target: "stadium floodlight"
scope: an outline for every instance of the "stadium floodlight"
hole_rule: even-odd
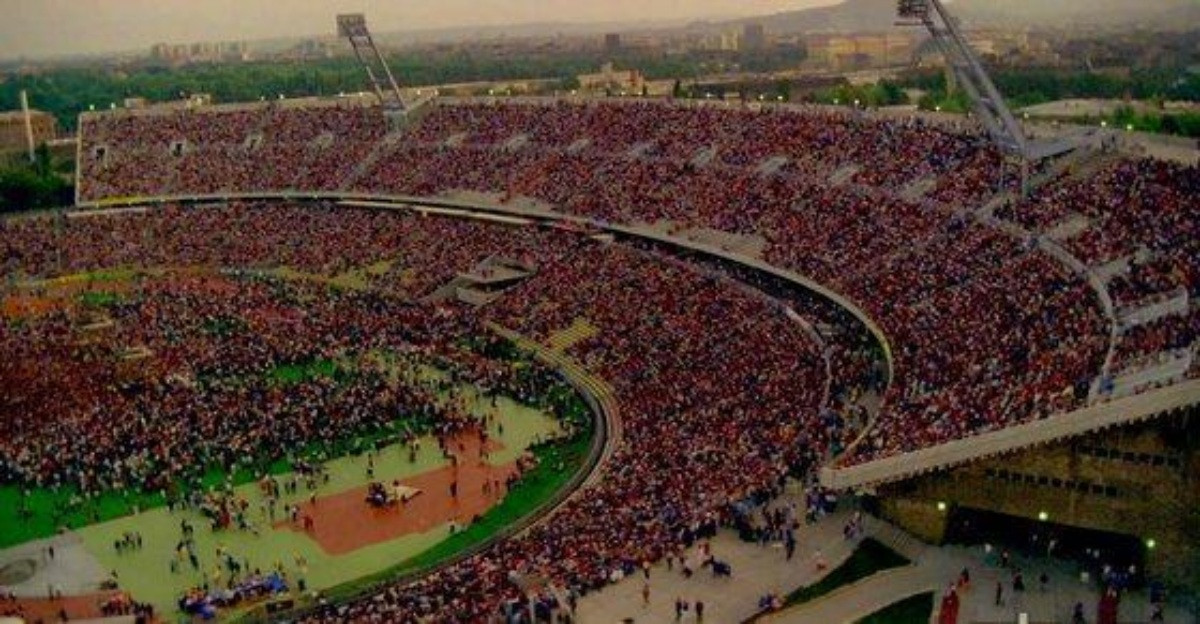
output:
[[[335,18],[339,35],[349,40],[357,60],[364,69],[381,104],[387,110],[403,113],[408,109],[404,101],[398,84],[384,57],[375,44],[367,26],[364,14],[340,14]]]
[[[365,14],[341,14],[337,16],[337,23],[339,36],[348,38],[355,37],[369,37],[370,35],[366,25]]]

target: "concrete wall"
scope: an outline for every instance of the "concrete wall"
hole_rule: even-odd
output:
[[[1129,535],[1144,543],[1153,538],[1155,547],[1146,551],[1147,573],[1176,586],[1200,587],[1200,411],[1191,412],[1032,449],[887,486],[879,490],[881,514],[924,539],[938,543],[945,537],[947,511],[957,505],[1035,520],[1044,512],[1052,523]],[[945,504],[946,511],[938,509],[938,502]]]

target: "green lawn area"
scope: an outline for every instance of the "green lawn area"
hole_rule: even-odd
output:
[[[80,300],[85,306],[92,307],[107,307],[115,304],[120,301],[120,296],[115,293],[102,291],[88,291],[80,295]]]
[[[142,510],[162,506],[166,502],[161,494],[144,494],[140,492],[131,492],[125,495],[111,492],[85,500],[80,498],[74,488],[39,488],[31,490],[27,500],[31,516],[24,520],[20,514],[22,491],[20,487],[15,485],[0,486],[0,542],[0,548],[5,548],[33,540],[53,535],[61,525],[73,529],[130,515],[135,505]]]
[[[843,586],[848,585],[881,571],[910,564],[909,560],[873,538],[866,538],[846,561],[814,584],[801,588],[790,593],[785,600],[785,607],[809,602],[827,594]]]
[[[337,362],[330,359],[320,359],[309,362],[289,364],[277,367],[268,374],[271,379],[285,385],[293,385],[321,377],[331,378],[336,376],[340,368]]]
[[[929,620],[933,607],[934,596],[932,592],[919,594],[893,604],[865,618],[859,620],[857,624],[926,624]]]

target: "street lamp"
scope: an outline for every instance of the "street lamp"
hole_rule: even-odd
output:
[[[1044,511],[1039,511],[1038,516],[1039,521],[1040,521],[1044,522],[1048,520],[1049,516],[1048,512]]]

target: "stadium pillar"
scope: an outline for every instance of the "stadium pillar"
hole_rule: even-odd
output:
[[[35,153],[34,137],[30,110],[28,100],[28,95],[26,90],[21,90],[20,95],[20,102],[22,110],[26,141],[27,145],[27,154],[30,162],[34,163],[36,158]]]

